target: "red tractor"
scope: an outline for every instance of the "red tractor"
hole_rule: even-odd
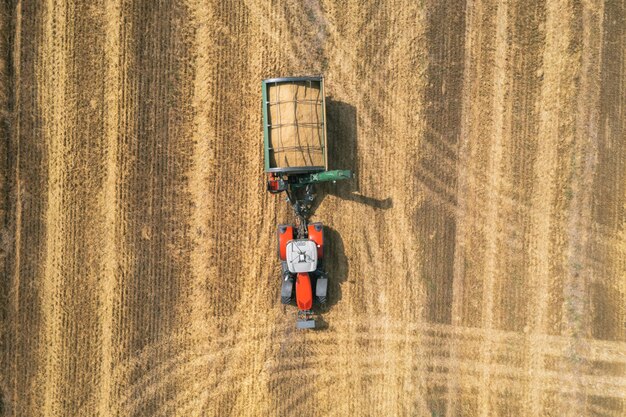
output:
[[[296,304],[298,308],[298,315],[297,328],[315,328],[315,323],[312,309],[314,302],[324,306],[326,302],[328,280],[322,266],[324,248],[323,227],[321,222],[309,223],[302,235],[294,225],[279,225],[278,230],[278,255],[281,262],[282,275],[281,300],[282,304]]]

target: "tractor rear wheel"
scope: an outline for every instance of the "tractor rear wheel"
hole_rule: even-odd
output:
[[[278,250],[278,256],[281,261],[286,261],[286,246],[288,242],[294,239],[294,227],[291,225],[279,225],[277,230]]]

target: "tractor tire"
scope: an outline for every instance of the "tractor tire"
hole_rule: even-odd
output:
[[[286,261],[286,246],[288,242],[294,238],[294,227],[291,225],[279,225],[277,231],[278,251],[277,249],[279,259],[282,261]]]
[[[328,279],[324,277],[321,277],[317,279],[315,292],[317,303],[321,305],[325,305],[327,301],[327,291]]]
[[[281,287],[281,304],[292,304],[293,300],[293,295],[294,283],[293,279],[288,275],[283,275],[283,279]]]
[[[323,250],[324,243],[323,226],[321,222],[317,222],[315,223],[310,223],[308,226],[308,235],[309,239],[314,241],[317,247],[318,261],[323,259],[324,248]]]

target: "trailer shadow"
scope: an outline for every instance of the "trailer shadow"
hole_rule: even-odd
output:
[[[341,101],[337,101],[329,98],[326,103],[327,142],[328,150],[328,164],[330,170],[339,169],[347,169],[351,171],[356,178],[359,178],[358,143],[358,124],[356,108],[352,105]],[[341,182],[346,190],[359,193],[359,188],[358,181],[353,180]]]
[[[316,305],[313,310],[317,315],[317,329],[324,329],[328,327],[328,323],[326,323],[321,315],[327,312],[342,299],[341,287],[348,277],[349,267],[345,252],[343,240],[338,232],[330,227],[324,225],[324,239],[325,251],[324,268],[328,275],[327,303],[323,306]]]
[[[329,170],[341,169],[352,171],[353,179],[330,184],[320,183],[316,188],[316,199],[311,209],[311,213],[314,213],[326,196],[330,194],[342,199],[352,201],[379,209],[390,209],[393,204],[391,198],[379,199],[360,194],[360,172],[358,150],[357,110],[353,105],[327,97],[326,104],[326,114]]]

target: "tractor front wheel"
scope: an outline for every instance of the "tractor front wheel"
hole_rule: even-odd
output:
[[[289,279],[287,280],[283,280],[283,282],[281,288],[281,303],[287,305],[292,303],[293,299],[293,279]]]
[[[317,303],[321,305],[325,305],[327,301],[327,292],[328,280],[324,275],[316,280],[316,286],[315,291],[316,299]]]

